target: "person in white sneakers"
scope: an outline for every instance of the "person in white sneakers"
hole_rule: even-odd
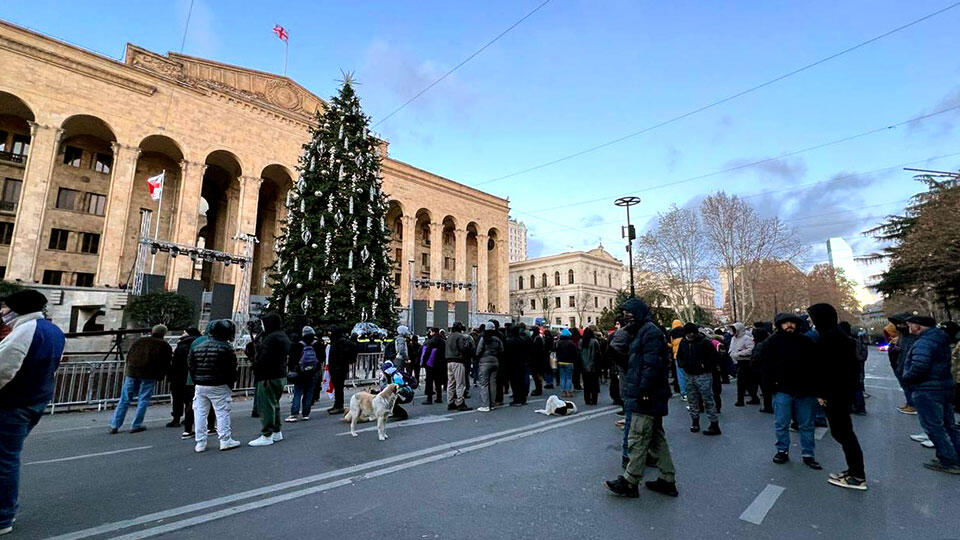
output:
[[[240,446],[240,442],[232,438],[230,417],[232,398],[231,388],[236,378],[237,360],[232,344],[235,334],[235,326],[232,321],[225,319],[211,322],[208,326],[206,335],[193,342],[188,357],[188,367],[191,378],[195,385],[193,407],[196,426],[201,426],[195,433],[195,452],[204,452],[207,447],[207,431],[201,428],[206,425],[209,408],[213,408],[217,421],[217,431],[220,441],[220,450],[229,450]]]

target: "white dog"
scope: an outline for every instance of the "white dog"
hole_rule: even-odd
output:
[[[554,415],[563,416],[576,413],[577,409],[575,403],[571,401],[563,401],[555,395],[551,395],[547,400],[544,409],[535,410],[534,412],[546,415]]]
[[[356,423],[361,418],[375,417],[377,419],[378,437],[382,441],[388,438],[385,431],[386,422],[387,418],[392,411],[397,398],[398,384],[389,384],[377,395],[367,392],[357,392],[351,398],[349,415],[351,424],[350,432],[353,437],[359,436],[355,430]]]

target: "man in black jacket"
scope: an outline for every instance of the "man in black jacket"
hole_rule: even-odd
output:
[[[171,368],[168,374],[168,379],[172,402],[171,415],[174,419],[165,426],[170,427],[180,427],[182,418],[191,407],[185,407],[186,403],[192,402],[193,394],[187,395],[187,382],[188,374],[187,357],[193,341],[201,335],[198,328],[188,328],[178,340],[172,356]]]
[[[282,395],[286,373],[286,365],[291,342],[282,328],[281,318],[276,313],[268,313],[261,317],[263,328],[263,337],[257,349],[253,366],[256,383],[256,398],[262,427],[260,436],[247,444],[251,446],[266,446],[282,440],[280,407],[279,402]]]
[[[441,334],[439,328],[430,328],[428,337],[424,344],[421,356],[421,364],[425,367],[426,375],[425,393],[427,398],[424,404],[434,404],[433,396],[436,392],[437,404],[443,403],[443,385],[447,378],[444,359],[445,357],[446,343]]]
[[[774,463],[783,464],[789,460],[790,436],[790,420],[795,417],[798,425],[803,463],[815,470],[823,469],[815,459],[814,417],[818,390],[818,374],[813,340],[798,331],[802,321],[796,314],[782,313],[775,317],[776,331],[764,341],[760,357],[763,386],[773,392],[773,404],[777,452],[773,459]]]
[[[344,388],[346,379],[349,373],[350,365],[356,362],[358,351],[358,344],[347,338],[343,330],[335,327],[332,331],[329,358],[329,371],[332,384],[334,388],[334,405],[326,411],[331,415],[344,414]]]
[[[193,411],[198,425],[203,426],[207,425],[208,410],[212,407],[217,419],[217,430],[220,440],[220,450],[227,450],[238,447],[240,443],[232,438],[230,416],[232,399],[231,388],[237,374],[237,359],[231,343],[235,334],[235,327],[232,321],[225,319],[212,322],[208,327],[207,337],[195,339],[188,353],[188,368],[191,380],[195,385],[195,398],[193,402]],[[207,431],[201,428],[196,430],[195,439],[196,443],[195,451],[199,453],[207,449]]]
[[[860,364],[855,341],[839,327],[838,313],[832,305],[823,303],[810,306],[807,311],[820,337],[815,344],[815,357],[818,361],[821,385],[817,400],[824,407],[832,437],[842,446],[848,468],[844,472],[831,474],[828,480],[831,484],[851,489],[866,490],[863,455],[859,442],[854,432],[851,417],[852,402],[860,382]]]
[[[465,334],[465,328],[463,324],[455,321],[450,335],[446,341],[445,348],[445,356],[447,363],[447,394],[448,410],[468,411],[472,409],[465,402],[467,383],[467,371],[475,350],[475,344],[469,335]]]
[[[625,323],[636,322],[638,328],[629,348],[629,359],[622,386],[622,392],[625,404],[631,415],[628,438],[629,460],[624,474],[615,480],[604,482],[605,487],[615,494],[630,497],[639,497],[638,486],[649,458],[659,470],[659,476],[656,481],[644,483],[648,489],[670,496],[678,496],[675,481],[675,471],[663,429],[662,419],[667,413],[671,391],[668,381],[670,354],[664,333],[653,323],[648,305],[640,299],[632,298],[623,304]]]
[[[678,347],[677,354],[677,363],[679,368],[683,370],[685,377],[687,395],[691,420],[691,432],[695,433],[700,431],[700,405],[701,401],[711,424],[703,431],[704,435],[721,435],[712,389],[713,373],[717,368],[719,363],[719,354],[710,341],[699,331],[699,327],[694,323],[688,323],[683,326],[684,336]]]

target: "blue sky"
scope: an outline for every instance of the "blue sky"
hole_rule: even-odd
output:
[[[637,192],[645,201],[633,211],[641,228],[671,204],[692,205],[717,189],[750,197],[762,212],[788,221],[811,248],[807,265],[826,259],[824,243],[829,236],[844,236],[858,255],[872,250],[873,242],[858,233],[884,215],[901,210],[906,199],[921,187],[898,169],[869,173],[904,163],[944,170],[960,169],[960,155],[925,162],[933,157],[960,153],[959,111],[758,166],[659,189],[650,186],[691,178],[882,127],[960,103],[960,56],[956,55],[960,7],[771,86],[651,132],[562,163],[500,181],[494,179],[625,135],[750,87],[947,6],[948,0],[672,2],[554,0],[415,102],[376,129],[389,140],[392,157],[510,199],[513,215],[529,225],[532,256],[593,247],[600,241],[615,255],[624,257],[619,228],[624,213],[611,204],[615,196]],[[327,1],[255,2],[196,0],[183,53],[272,72],[282,70],[283,47],[269,29],[278,22],[290,31],[289,75],[323,98],[334,92],[342,70],[355,72],[366,111],[377,121],[536,6],[543,0],[339,2]],[[118,59],[128,41],[158,52],[179,51],[189,0],[166,2],[84,2],[81,10],[59,1],[7,0],[0,8],[2,18]],[[554,209],[594,198],[600,201]]]

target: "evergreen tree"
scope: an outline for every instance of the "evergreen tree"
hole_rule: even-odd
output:
[[[363,321],[371,321],[386,329],[396,326],[396,296],[392,279],[392,264],[389,258],[389,231],[384,221],[387,204],[382,189],[380,142],[368,132],[369,118],[362,111],[349,75],[346,75],[338,95],[332,98],[323,114],[317,113],[317,124],[311,131],[311,140],[304,145],[298,168],[299,176],[286,201],[287,215],[283,233],[277,240],[277,260],[270,269],[273,287],[269,308],[281,314],[291,327],[308,324],[324,328],[333,324],[350,325]]]

